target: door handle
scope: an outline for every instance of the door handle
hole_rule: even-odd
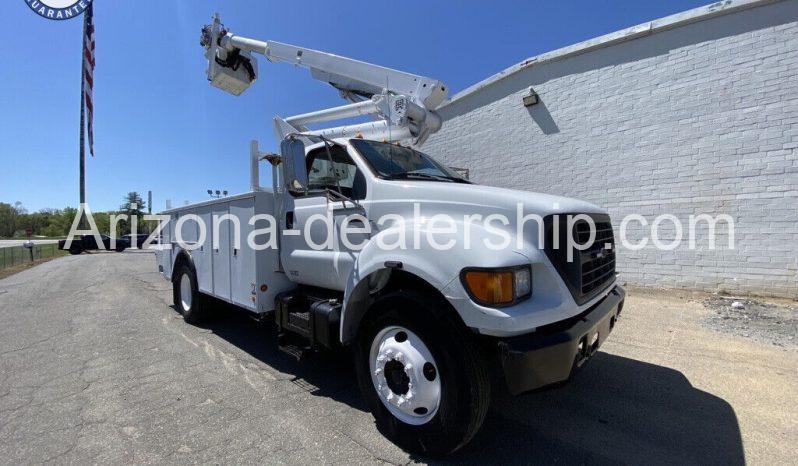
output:
[[[293,211],[288,211],[290,212],[286,212],[286,229],[290,229],[289,230],[293,229],[294,219],[294,215]]]

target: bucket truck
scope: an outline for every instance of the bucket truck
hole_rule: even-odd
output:
[[[447,454],[465,445],[478,430],[487,412],[492,384],[503,383],[513,395],[568,380],[610,334],[623,308],[625,292],[616,282],[613,231],[606,211],[580,200],[473,184],[418,149],[443,123],[435,110],[447,97],[446,85],[440,81],[302,47],[238,36],[223,28],[218,16],[201,31],[210,85],[239,96],[259,78],[256,56],[309,69],[311,76],[336,88],[347,104],[273,121],[280,154],[263,153],[254,140],[250,148],[250,192],[169,210],[158,256],[159,270],[172,282],[175,305],[190,324],[207,316],[211,306],[208,295],[229,302],[276,323],[280,349],[300,359],[318,350],[350,347],[356,369],[357,383],[380,431],[404,449],[423,454]],[[265,160],[272,165],[272,187],[260,187],[259,164]],[[241,243],[263,230],[271,232],[265,248]],[[466,216],[486,218],[496,214],[509,214],[509,221],[468,224]],[[435,230],[433,219],[445,214],[456,220],[453,229]],[[311,125],[366,116],[370,120],[318,129]],[[487,247],[498,238],[508,239],[504,248]],[[515,215],[517,211],[541,220],[529,222]],[[447,239],[459,245],[448,249],[438,247]],[[405,237],[413,245],[397,244],[397,237]],[[444,241],[433,241],[431,233],[441,233]]]

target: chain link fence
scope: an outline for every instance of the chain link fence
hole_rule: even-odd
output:
[[[35,245],[30,249],[20,246],[8,247],[0,248],[0,269],[38,260],[62,256],[68,253],[58,249],[58,245],[54,243],[48,244]]]

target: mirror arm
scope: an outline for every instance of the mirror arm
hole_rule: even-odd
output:
[[[351,202],[355,207],[359,207],[359,203],[352,199],[344,195],[337,191],[327,188],[325,188],[327,201],[341,201],[345,209],[346,207],[346,201]]]
[[[261,157],[261,160],[265,160],[270,163],[271,167],[276,167],[280,164],[282,160],[280,155],[271,153],[267,153]]]

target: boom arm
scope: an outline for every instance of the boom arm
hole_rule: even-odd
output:
[[[272,41],[260,41],[234,35],[222,27],[217,14],[212,24],[203,27],[201,44],[206,50],[205,55],[208,60],[208,79],[215,86],[238,96],[257,79],[257,64],[251,53],[263,54],[270,62],[282,62],[308,68],[313,78],[330,84],[341,92],[341,96],[353,103],[276,121],[277,134],[282,137],[289,133],[300,132],[328,137],[339,137],[365,131],[371,137],[382,137],[386,139],[402,139],[413,136],[416,144],[422,144],[429,135],[441,128],[441,118],[433,111],[447,97],[446,86],[440,81],[328,53]],[[310,123],[335,120],[366,114],[377,115],[382,121],[360,125],[331,128],[326,130],[308,131],[304,126]]]

